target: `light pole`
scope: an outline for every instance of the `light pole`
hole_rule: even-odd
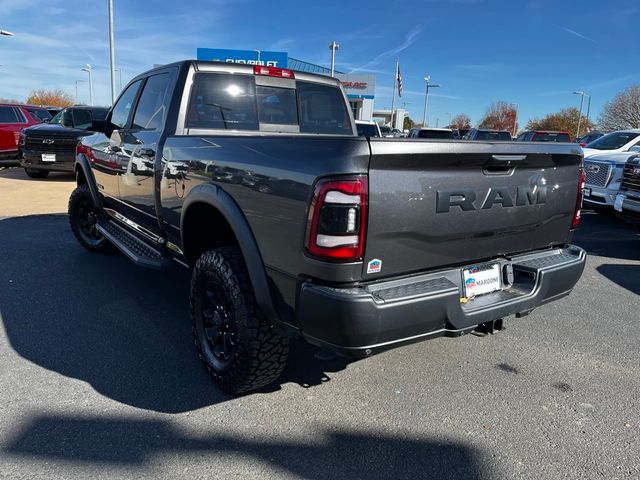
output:
[[[449,128],[451,127],[451,123],[452,115],[450,112],[445,112],[445,116],[446,114],[448,117],[448,123],[447,128]]]
[[[512,133],[512,137],[515,137],[517,132],[517,125],[518,109],[519,107],[517,103],[511,103],[510,106],[514,107],[515,114],[514,119],[513,129]]]
[[[587,122],[589,122],[590,109],[590,105],[591,97],[589,93],[587,96],[588,97],[588,101],[586,117]]]
[[[260,54],[261,56],[261,51],[257,49],[253,51],[255,51],[257,55],[257,65],[261,65],[261,59]]]
[[[122,89],[122,73],[123,69],[121,67],[120,69],[116,69],[116,73],[117,71],[119,75],[119,90],[121,93]]]
[[[112,97],[112,106],[115,102],[116,97],[115,74],[115,59],[114,38],[113,15],[113,0],[108,0],[108,8],[109,30],[109,38],[110,60],[111,91]]]
[[[77,80],[79,79],[75,80],[75,104],[78,104],[78,84],[79,82],[83,82],[83,80]]]
[[[581,121],[582,111],[584,99],[584,96],[587,94],[583,91],[574,91],[573,94],[580,95],[581,95],[581,101],[580,105],[578,122],[576,134],[576,138],[580,137],[579,136]]]
[[[0,29],[0,35],[3,36],[13,36],[15,35],[11,32],[4,30]]]
[[[339,50],[339,45],[337,42],[333,41],[332,42],[329,46],[329,47],[331,51],[331,56],[330,73],[331,77],[334,77],[335,56],[335,52],[338,48]]]
[[[90,105],[93,106],[93,102],[92,81],[92,69],[90,64],[86,64],[86,67],[81,69],[89,74],[89,81],[90,101]]]
[[[426,127],[426,119],[427,111],[428,99],[429,89],[432,88],[440,87],[440,85],[438,84],[434,84],[430,83],[430,76],[428,75],[424,77],[426,84],[425,99],[423,115],[423,127]]]

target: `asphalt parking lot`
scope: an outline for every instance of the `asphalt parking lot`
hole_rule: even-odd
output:
[[[297,343],[281,383],[265,391],[234,398],[217,391],[197,359],[191,338],[187,300],[189,271],[159,272],[140,269],[120,255],[99,255],[86,252],[73,238],[64,213],[74,178],[62,175],[43,180],[29,180],[19,168],[0,172],[0,478],[330,478],[592,479],[640,479],[640,235],[613,216],[586,210],[574,241],[590,253],[584,275],[571,296],[540,308],[527,318],[506,320],[507,329],[496,335],[437,339],[392,351],[358,362],[318,359],[313,348]]]

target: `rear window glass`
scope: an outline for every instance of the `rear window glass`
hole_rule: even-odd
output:
[[[512,140],[511,136],[509,132],[503,131],[478,131],[476,134],[475,140],[480,140],[503,141],[510,141]]]
[[[417,136],[418,138],[437,139],[454,139],[453,132],[449,131],[427,130],[420,130]]]
[[[260,124],[287,125],[299,126],[300,133],[336,134],[352,135],[351,119],[341,90],[335,87],[305,82],[296,82],[296,89],[257,85],[252,75],[236,75],[220,73],[200,73],[195,75],[194,86],[191,95],[185,126],[191,128],[242,130],[259,130]]]
[[[379,137],[378,130],[376,126],[377,125],[367,124],[360,124],[356,123],[357,131],[359,136],[372,137]]]
[[[192,92],[186,123],[187,128],[258,130],[259,125],[255,97],[255,82],[253,77],[227,74],[197,74],[195,78],[195,86]]]
[[[256,89],[258,105],[259,121],[263,123],[286,125],[298,125],[298,115],[296,101],[296,94],[294,89],[270,87],[264,86],[257,86]]]
[[[533,137],[533,141],[540,142],[570,142],[570,136],[566,133],[536,133]]]

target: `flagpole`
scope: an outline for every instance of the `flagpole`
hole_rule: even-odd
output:
[[[391,124],[390,126],[392,130],[394,127],[393,121],[394,113],[395,101],[395,97],[397,82],[399,63],[399,58],[398,56],[396,67],[396,69],[394,73],[394,79],[393,94],[392,98],[391,115]]]

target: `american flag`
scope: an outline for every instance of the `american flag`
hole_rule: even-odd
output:
[[[396,77],[398,92],[398,96],[401,97],[402,95],[402,88],[403,90],[401,74],[400,73],[399,60],[398,58],[397,65]]]

